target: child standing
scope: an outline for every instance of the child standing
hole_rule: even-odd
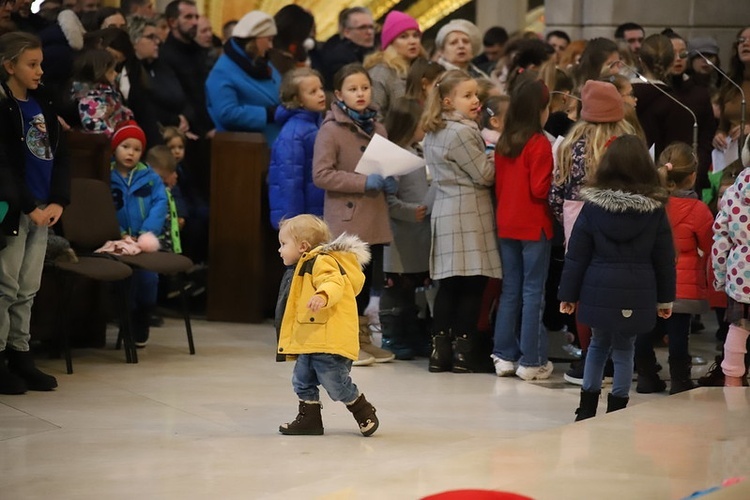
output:
[[[665,321],[669,352],[669,365],[671,378],[670,395],[695,388],[691,378],[691,358],[688,349],[691,315],[705,313],[708,309],[707,295],[706,260],[711,251],[714,219],[707,205],[700,201],[693,189],[697,175],[697,160],[688,144],[677,142],[666,147],[659,157],[659,172],[670,195],[667,205],[667,212],[673,233],[677,258],[676,270],[677,292],[672,316]],[[653,351],[653,344],[649,342],[642,348],[636,341],[636,350],[644,348]]]
[[[312,175],[313,148],[326,106],[326,97],[323,89],[322,78],[317,71],[306,67],[290,70],[283,78],[280,92],[282,104],[276,110],[275,120],[282,128],[272,147],[268,178],[271,224],[277,230],[281,218],[288,218],[304,213],[323,216],[324,191],[313,184]]]
[[[69,170],[64,138],[49,96],[40,85],[43,55],[39,38],[19,31],[0,36],[0,76],[2,83],[0,90],[0,134],[3,154],[0,163],[0,199],[8,203],[8,211],[0,227],[0,394],[22,394],[28,390],[47,391],[57,387],[57,379],[37,369],[29,349],[31,312],[34,298],[40,286],[47,241],[48,228],[56,224],[69,201],[70,191]]]
[[[750,333],[750,289],[747,285],[748,271],[746,264],[750,258],[750,237],[750,206],[747,201],[748,191],[750,187],[750,166],[741,172],[732,186],[727,189],[720,202],[719,211],[714,224],[714,242],[712,248],[712,264],[715,277],[714,286],[716,290],[725,290],[728,296],[726,319],[730,324],[724,345],[724,358],[721,364],[726,386],[747,386],[745,357],[747,340]]]
[[[381,293],[379,315],[384,347],[394,353],[397,359],[412,359],[416,354],[423,353],[428,344],[425,331],[418,318],[419,309],[416,303],[416,289],[429,286],[430,217],[427,198],[429,186],[425,166],[399,178],[398,192],[387,196],[393,240],[383,251],[384,286]],[[402,97],[392,102],[384,123],[391,141],[419,156],[424,156],[419,142],[425,137],[419,123],[423,107],[414,99]]]
[[[504,273],[495,329],[492,359],[498,376],[516,375],[526,381],[546,379],[552,374],[553,366],[547,357],[547,333],[542,321],[545,285],[548,270],[553,230],[553,223],[547,200],[551,182],[553,165],[551,145],[543,131],[543,125],[548,119],[549,90],[541,80],[524,79],[514,86],[505,123],[505,132],[498,143],[495,157],[497,208],[497,227],[501,259]],[[520,325],[520,340],[516,335]]]
[[[499,96],[490,96],[482,106],[482,111],[480,115],[482,128],[481,133],[483,140],[484,138],[487,153],[491,153],[495,151],[496,145],[503,131],[505,123],[505,117],[509,106],[510,98],[504,95]]]
[[[92,49],[81,54],[76,62],[73,87],[71,91],[78,104],[78,110],[82,128],[85,132],[98,133],[111,137],[118,125],[123,122],[134,119],[132,111],[124,105],[123,99],[115,84],[117,76],[116,61],[111,53],[103,49]]]
[[[478,371],[482,360],[474,359],[472,354],[481,343],[477,327],[484,289],[489,278],[501,278],[501,265],[494,232],[491,187],[494,183],[495,169],[492,160],[485,154],[485,145],[476,122],[480,109],[476,81],[463,71],[451,70],[441,75],[430,93],[422,121],[422,126],[426,133],[424,145],[426,163],[430,166],[436,191],[431,220],[432,237],[430,259],[430,272],[432,280],[440,280],[435,302],[433,324],[433,349],[429,363],[430,372],[452,371],[459,373]]]
[[[313,163],[313,180],[316,186],[325,190],[324,205],[324,217],[335,237],[345,232],[356,235],[370,245],[373,254],[382,253],[382,246],[392,240],[385,194],[395,194],[399,184],[394,177],[384,178],[377,174],[364,175],[355,172],[356,167],[374,133],[386,136],[385,128],[375,120],[376,111],[370,107],[371,99],[371,83],[369,75],[361,64],[349,64],[340,69],[334,79],[335,99],[322,125],[315,141]],[[365,283],[362,291],[357,298],[360,326],[360,355],[354,365],[366,365],[375,362],[388,362],[394,359],[394,354],[372,344],[368,318],[364,313],[369,302],[374,268],[371,263],[364,267]]]
[[[176,200],[172,192],[178,183],[177,164],[169,148],[164,145],[158,145],[151,148],[148,152],[146,158],[147,165],[159,175],[164,184],[167,198],[168,208],[167,215],[163,229],[160,236],[161,249],[175,253],[182,253],[180,235],[180,231],[184,224],[184,218],[180,217],[180,211]]]
[[[283,316],[278,354],[297,356],[293,374],[292,383],[299,400],[299,412],[294,421],[280,425],[279,432],[286,435],[322,435],[324,431],[321,417],[320,384],[325,388],[332,400],[344,402],[358,423],[360,432],[365,436],[370,436],[378,429],[379,422],[374,409],[350,378],[352,361],[358,359],[358,311],[356,296],[363,288],[365,278],[361,268],[371,260],[367,244],[355,236],[343,234],[331,242],[329,228],[323,220],[311,215],[304,214],[280,221],[279,252],[285,266],[296,266]]]
[[[650,331],[654,327],[656,316],[667,319],[671,314],[672,302],[675,297],[675,255],[670,226],[664,205],[667,197],[644,143],[636,135],[624,135],[614,140],[605,152],[594,176],[579,194],[584,203],[570,237],[559,292],[561,312],[571,314],[579,307],[579,319],[592,327],[592,338],[585,364],[583,382],[576,422],[595,416],[600,394],[605,364],[610,354],[614,364],[614,377],[612,390],[608,397],[607,413],[627,407],[632,380],[635,338],[637,334]]]
[[[129,121],[120,126],[112,136],[112,146],[114,157],[111,168],[111,187],[121,234],[145,242],[159,236],[162,232],[168,212],[168,202],[164,184],[157,173],[140,161],[146,142],[145,133],[135,122]],[[136,347],[145,347],[149,338],[150,318],[157,300],[158,284],[158,273],[139,269],[134,271],[131,287],[131,323]]]

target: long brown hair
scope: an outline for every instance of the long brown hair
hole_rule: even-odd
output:
[[[535,134],[543,132],[543,125],[541,121],[541,114],[549,103],[549,91],[544,83],[539,80],[529,78],[518,82],[511,94],[510,101],[505,117],[503,134],[498,141],[496,148],[499,155],[514,158],[520,155],[528,140]]]
[[[643,141],[635,135],[628,134],[619,137],[611,142],[600,163],[590,184],[592,187],[643,195],[660,202],[665,202],[669,196],[662,186],[661,181],[647,148]]]

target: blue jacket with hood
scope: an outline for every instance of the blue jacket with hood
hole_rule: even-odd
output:
[[[139,162],[127,177],[123,177],[116,169],[113,162],[111,170],[111,189],[121,233],[136,237],[145,232],[150,232],[158,237],[162,232],[168,211],[168,204],[166,192],[163,182],[159,175],[146,165]]]
[[[281,105],[276,112],[275,121],[283,127],[272,147],[268,179],[271,224],[277,229],[281,219],[307,213],[322,217],[325,191],[314,185],[312,178],[312,164],[314,143],[322,120],[322,114],[304,109],[289,109]]]

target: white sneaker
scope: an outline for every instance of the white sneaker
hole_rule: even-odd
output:
[[[513,362],[504,360],[493,354],[492,353],[491,357],[493,361],[496,373],[498,377],[505,377],[514,375],[516,372],[515,364]]]
[[[543,380],[549,378],[553,371],[553,364],[548,361],[546,365],[529,367],[523,366],[519,366],[515,373],[520,378],[526,381],[539,380]]]

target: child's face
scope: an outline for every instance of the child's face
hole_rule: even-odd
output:
[[[632,84],[628,82],[623,86],[623,90],[621,93],[624,103],[625,103],[635,108],[637,104],[637,99],[635,96]]]
[[[10,75],[10,80],[14,81],[22,88],[29,90],[33,90],[38,88],[43,72],[41,65],[43,57],[42,50],[38,48],[36,49],[28,49],[23,51],[15,62],[11,61],[4,62],[5,71]]]
[[[360,112],[364,111],[371,103],[371,87],[369,77],[362,73],[355,73],[345,78],[342,84],[341,90],[336,90],[335,93],[336,98],[344,102],[347,107],[355,111]]]
[[[306,250],[304,246],[297,243],[293,237],[289,233],[287,229],[282,228],[279,233],[279,253],[283,261],[284,265],[289,266],[296,264]]]
[[[443,99],[443,105],[444,109],[457,111],[469,119],[474,120],[476,119],[480,110],[480,103],[477,92],[478,88],[476,81],[472,79],[459,83],[448,96]]]
[[[130,170],[136,166],[140,160],[142,153],[142,145],[140,141],[134,138],[128,138],[120,143],[115,150],[114,155],[117,166],[126,170]]]
[[[298,86],[298,93],[297,98],[304,109],[315,112],[323,112],[326,108],[326,98],[322,83],[317,76],[308,76],[301,79]]]
[[[108,68],[107,72],[105,73],[105,77],[110,84],[114,86],[117,76],[117,71],[114,65],[113,67]]]
[[[175,160],[179,163],[184,159],[185,153],[185,147],[182,138],[178,137],[174,137],[167,142],[167,146],[172,154]]]

